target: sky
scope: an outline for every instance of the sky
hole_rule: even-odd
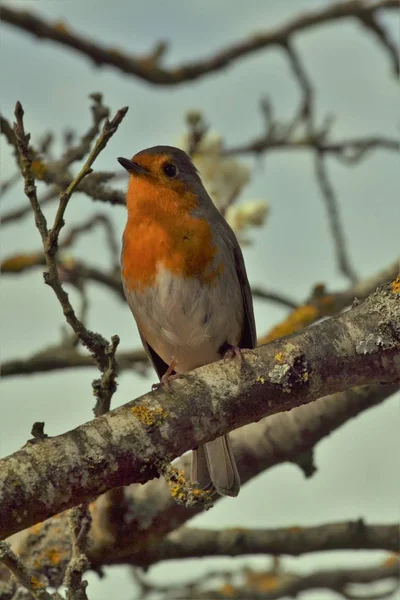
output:
[[[245,142],[262,133],[263,122],[259,107],[261,97],[269,97],[279,120],[290,119],[298,106],[299,94],[282,51],[273,48],[244,58],[224,70],[184,85],[168,87],[154,86],[107,67],[97,68],[87,59],[52,42],[39,41],[5,24],[1,24],[2,113],[11,121],[16,99],[24,103],[26,127],[34,142],[47,130],[60,135],[67,127],[83,133],[90,121],[88,94],[100,90],[113,113],[126,104],[130,108],[125,121],[95,164],[97,170],[118,170],[116,156],[130,156],[142,148],[159,144],[178,144],[185,129],[185,113],[200,108],[212,130],[221,134],[228,147]],[[266,472],[244,487],[236,500],[224,499],[212,510],[191,522],[198,527],[276,527],[296,524],[309,525],[363,517],[370,522],[390,523],[399,520],[399,481],[394,475],[399,419],[398,395],[350,422],[318,445],[316,456],[318,473],[307,481],[293,465],[283,465]],[[135,3],[121,0],[112,3],[32,0],[8,2],[15,8],[32,10],[52,21],[62,21],[95,41],[135,54],[148,53],[158,40],[167,40],[170,46],[164,62],[170,66],[208,55],[229,44],[275,26],[303,11],[328,4],[311,0],[249,0],[245,3],[216,0]],[[333,290],[345,289],[349,282],[338,272],[323,199],[315,179],[312,155],[303,151],[269,153],[264,159],[242,158],[253,174],[239,201],[265,199],[270,211],[265,227],[251,231],[252,246],[243,249],[250,282],[277,290],[302,302],[316,282],[324,282]],[[328,113],[336,116],[332,138],[378,134],[393,137],[399,134],[398,84],[393,77],[388,57],[372,35],[353,22],[324,25],[296,37],[295,44],[315,86],[317,114],[321,122]],[[350,168],[330,159],[327,166],[338,198],[351,258],[360,277],[371,275],[392,263],[399,254],[399,156],[381,149],[357,166]],[[1,456],[14,452],[27,440],[33,422],[43,420],[50,436],[62,433],[92,418],[91,382],[96,371],[89,369],[2,380],[1,387],[7,410],[3,411],[0,444]],[[40,268],[18,277],[3,276],[1,284],[1,360],[22,357],[59,341],[65,327],[59,305],[50,290],[44,286]],[[88,326],[108,337],[118,332],[123,350],[138,347],[140,342],[129,309],[105,289],[91,284]],[[323,567],[375,564],[384,554],[343,552],[284,559],[288,569],[304,572]],[[1,257],[40,249],[40,239],[31,216],[20,222],[1,228]],[[76,193],[67,209],[67,225],[78,224],[95,211],[111,215],[120,237],[126,220],[124,207],[111,208]],[[132,580],[126,568],[108,568],[105,582],[90,573],[90,597],[105,600],[117,588],[120,600],[132,599]],[[155,378],[150,372],[146,379],[124,371],[113,399],[114,408],[148,391]],[[103,233],[97,230],[75,246],[71,254],[92,264],[106,266]],[[185,562],[188,575],[245,564],[265,566],[265,559],[248,557]],[[285,309],[267,302],[255,301],[258,334],[264,334],[286,314]],[[180,579],[182,565],[174,561],[157,566],[149,574],[157,581]],[[23,188],[20,184],[3,198],[0,210],[5,212],[24,203]],[[5,179],[16,171],[12,154],[1,139],[1,177]],[[393,36],[399,31],[398,17],[392,15],[384,18]],[[307,595],[309,599],[330,600],[332,594]],[[45,214],[51,219],[55,210],[50,208]],[[71,300],[76,303],[78,298],[72,289]]]

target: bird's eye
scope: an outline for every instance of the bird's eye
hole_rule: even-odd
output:
[[[177,169],[174,164],[170,163],[166,163],[163,167],[164,174],[168,176],[167,177],[171,178],[175,177],[177,173]]]

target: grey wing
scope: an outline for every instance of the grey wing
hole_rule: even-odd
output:
[[[236,274],[240,285],[243,302],[244,312],[244,318],[241,336],[238,347],[251,349],[256,347],[257,342],[255,321],[254,314],[252,296],[250,287],[247,276],[244,260],[239,243],[233,230],[222,215],[211,201],[212,206],[209,207],[210,212],[212,211],[217,230],[217,235],[221,236],[227,243],[227,248],[228,252],[233,252],[235,265]]]
[[[240,247],[236,239],[233,249],[235,260],[236,271],[240,285],[243,300],[244,310],[244,319],[241,337],[239,343],[239,347],[244,348],[255,348],[257,343],[256,330],[252,297],[250,286],[248,280],[243,257]]]

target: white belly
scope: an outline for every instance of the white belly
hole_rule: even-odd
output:
[[[232,345],[237,345],[240,338],[243,320],[243,303],[238,281],[224,277],[218,277],[209,285],[203,285],[198,279],[173,276],[167,269],[159,268],[156,281],[156,285],[141,292],[126,290],[127,299],[140,331],[146,340],[167,365],[176,360],[176,371],[181,373],[214,361],[220,359],[219,348],[226,342]]]

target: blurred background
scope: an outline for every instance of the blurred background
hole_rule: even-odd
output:
[[[3,22],[1,28],[2,114],[12,122],[15,102],[20,99],[25,109],[25,125],[34,143],[50,130],[55,136],[53,151],[56,156],[63,150],[63,132],[72,129],[80,135],[90,126],[89,93],[101,92],[113,115],[120,106],[130,106],[125,120],[95,164],[95,170],[119,172],[116,156],[131,156],[142,148],[158,144],[185,145],[187,138],[187,113],[200,112],[209,129],[210,141],[229,148],[248,143],[265,131],[265,116],[259,102],[267,98],[277,121],[288,123],[298,111],[302,96],[283,51],[275,46],[250,54],[218,72],[175,86],[153,85],[106,66],[97,69],[88,58],[53,42],[40,40]],[[268,471],[246,485],[237,499],[223,499],[211,510],[190,521],[194,527],[274,527],[315,524],[364,518],[371,523],[391,523],[399,521],[398,435],[399,412],[398,395],[351,421],[316,447],[316,474],[307,480],[296,466],[285,464]],[[243,249],[250,283],[280,292],[301,304],[317,283],[325,283],[331,291],[348,288],[349,279],[339,271],[322,191],[316,178],[313,154],[308,148],[296,150],[277,149],[260,156],[249,154],[234,156],[248,179],[237,200],[237,207],[257,201],[263,224],[246,229]],[[162,65],[170,66],[205,57],[256,32],[274,28],[306,10],[316,10],[329,4],[312,0],[249,0],[245,3],[217,0],[197,2],[149,0],[145,3],[120,0],[110,3],[63,1],[9,1],[8,7],[33,10],[48,21],[57,21],[99,43],[137,55],[148,53],[160,39],[169,43]],[[309,29],[294,38],[294,45],[313,85],[315,121],[321,125],[328,114],[335,116],[330,139],[334,141],[364,136],[399,137],[399,109],[398,84],[387,53],[372,34],[353,20],[341,20]],[[328,156],[326,164],[339,207],[350,260],[360,279],[374,274],[391,264],[399,255],[399,153],[378,148],[357,164],[348,166]],[[34,421],[45,421],[48,435],[57,435],[93,418],[91,382],[96,375],[95,368],[2,378],[1,386],[4,405],[1,418],[0,455],[12,454],[26,442]],[[60,341],[66,328],[59,304],[51,290],[44,286],[41,267],[18,274],[3,274],[1,289],[1,362],[23,358]],[[130,310],[106,287],[89,282],[87,326],[109,338],[117,332],[123,351],[141,346]],[[317,553],[300,558],[283,558],[286,568],[304,574],[320,568],[375,565],[387,555],[382,552],[352,552]],[[42,244],[31,213],[23,219],[1,226],[1,258],[39,250]],[[127,567],[111,567],[103,580],[89,573],[89,598],[129,600],[135,598],[135,584]],[[96,210],[112,219],[120,240],[126,219],[124,207],[97,202],[77,192],[68,206],[66,221],[69,226],[84,222]],[[109,262],[102,228],[79,238],[67,255],[104,268]],[[218,569],[230,569],[245,565],[261,568],[271,561],[268,557],[185,560],[185,578]],[[125,370],[121,375],[112,403],[113,408],[149,391],[156,377],[149,369],[144,377]],[[262,336],[289,313],[287,307],[265,300],[254,300],[258,335]],[[183,563],[170,561],[150,569],[151,581],[170,582],[182,580]],[[2,215],[26,202],[21,181],[5,194],[0,205]],[[2,136],[1,141],[1,175],[3,183],[16,172],[15,157]],[[391,37],[398,42],[399,14],[392,11],[379,15]],[[305,597],[327,600],[336,596],[327,592],[308,592]],[[127,181],[122,173],[112,185],[124,191]],[[68,288],[73,306],[80,305],[77,290]],[[51,221],[55,210],[54,202],[45,209]]]

